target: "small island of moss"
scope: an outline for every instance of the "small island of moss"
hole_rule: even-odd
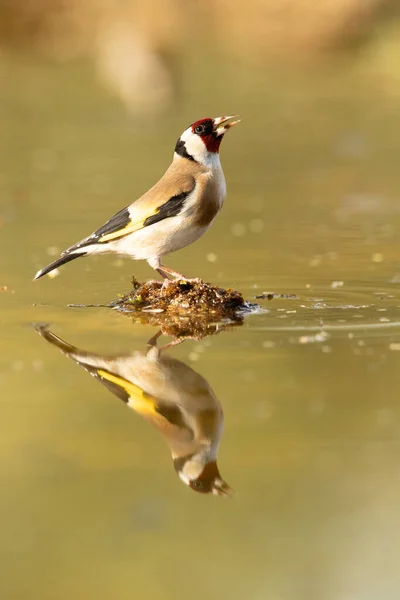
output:
[[[122,296],[112,303],[113,307],[126,312],[139,312],[164,313],[169,316],[184,315],[207,315],[221,318],[228,317],[234,317],[238,310],[246,310],[247,306],[241,294],[237,291],[230,289],[225,289],[205,282],[199,279],[184,279],[164,281],[150,281],[142,284],[133,278],[132,289],[129,293]]]

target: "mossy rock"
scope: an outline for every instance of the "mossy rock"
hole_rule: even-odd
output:
[[[131,316],[135,322],[159,326],[164,334],[174,337],[200,339],[205,336],[230,328],[241,325],[245,314],[250,313],[254,305],[245,302],[242,295],[235,290],[222,288],[197,279],[187,279],[162,281],[151,281],[141,284],[134,279],[132,282],[133,288],[128,294],[122,296],[110,304],[111,307]]]
[[[151,281],[142,284],[133,279],[133,287],[132,291],[113,302],[113,307],[126,312],[136,312],[165,313],[169,315],[199,315],[206,314],[221,317],[232,317],[238,310],[246,308],[246,304],[241,294],[231,289],[225,289],[205,282],[199,279],[179,279],[181,280]]]

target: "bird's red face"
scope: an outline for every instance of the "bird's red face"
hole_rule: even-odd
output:
[[[197,135],[201,138],[207,149],[210,152],[218,153],[223,134],[218,136],[214,128],[214,120],[210,118],[204,118],[192,124],[191,128],[193,133]]]
[[[204,118],[197,121],[184,131],[178,140],[175,147],[175,153],[179,156],[197,163],[212,167],[219,163],[218,153],[220,144],[226,131],[240,121],[231,121],[235,117],[227,116],[224,117],[210,118]]]
[[[173,459],[175,469],[181,480],[193,490],[197,492],[205,494],[210,493],[220,496],[231,496],[233,491],[227,483],[221,478],[217,464],[215,460],[205,462],[197,455],[187,455],[189,456],[179,457]]]
[[[201,138],[208,151],[214,153],[218,153],[219,151],[220,144],[224,135],[229,128],[238,123],[238,121],[228,122],[234,117],[218,117],[214,119],[210,118],[204,118],[192,124],[191,129],[193,133]]]

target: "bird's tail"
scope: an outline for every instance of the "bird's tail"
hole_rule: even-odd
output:
[[[68,354],[78,353],[80,351],[76,347],[66,342],[57,336],[49,330],[47,324],[35,324],[34,327],[37,333],[53,345],[59,348],[63,353]]]
[[[79,365],[86,369],[93,374],[92,369],[97,370],[97,363],[103,360],[101,356],[81,350],[75,346],[63,340],[48,329],[48,324],[44,323],[44,324],[39,323],[34,325],[34,328],[38,334],[51,344],[58,348],[62,352],[73,360]],[[102,365],[104,361],[100,364]]]
[[[50,331],[47,324],[35,324],[34,327],[38,334],[51,344],[55,346],[71,359],[77,364],[82,367],[119,398],[128,403],[130,397],[129,392],[130,387],[135,390],[139,388],[122,377],[109,371],[110,363],[109,358],[83,351],[65,341]],[[136,407],[132,407],[136,410]]]
[[[62,255],[59,259],[56,260],[37,272],[34,278],[36,280],[57,268],[79,257],[84,256],[88,253],[84,252],[80,252],[78,253],[70,253]]]

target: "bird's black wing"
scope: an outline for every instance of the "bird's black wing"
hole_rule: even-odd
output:
[[[102,242],[105,236],[113,236],[113,240],[123,235],[123,231],[131,224],[131,218],[129,208],[125,207],[117,213],[102,226],[89,236],[69,248],[65,252],[66,255],[80,248],[93,244]]]
[[[167,218],[175,216],[179,214],[183,208],[187,197],[192,193],[193,188],[173,196],[161,204],[152,207],[145,211],[146,205],[141,206],[141,211],[135,210],[135,204],[131,207],[126,207],[117,213],[101,227],[89,236],[66,250],[64,254],[68,254],[86,246],[94,244],[101,244],[116,240],[145,227],[150,226]]]

